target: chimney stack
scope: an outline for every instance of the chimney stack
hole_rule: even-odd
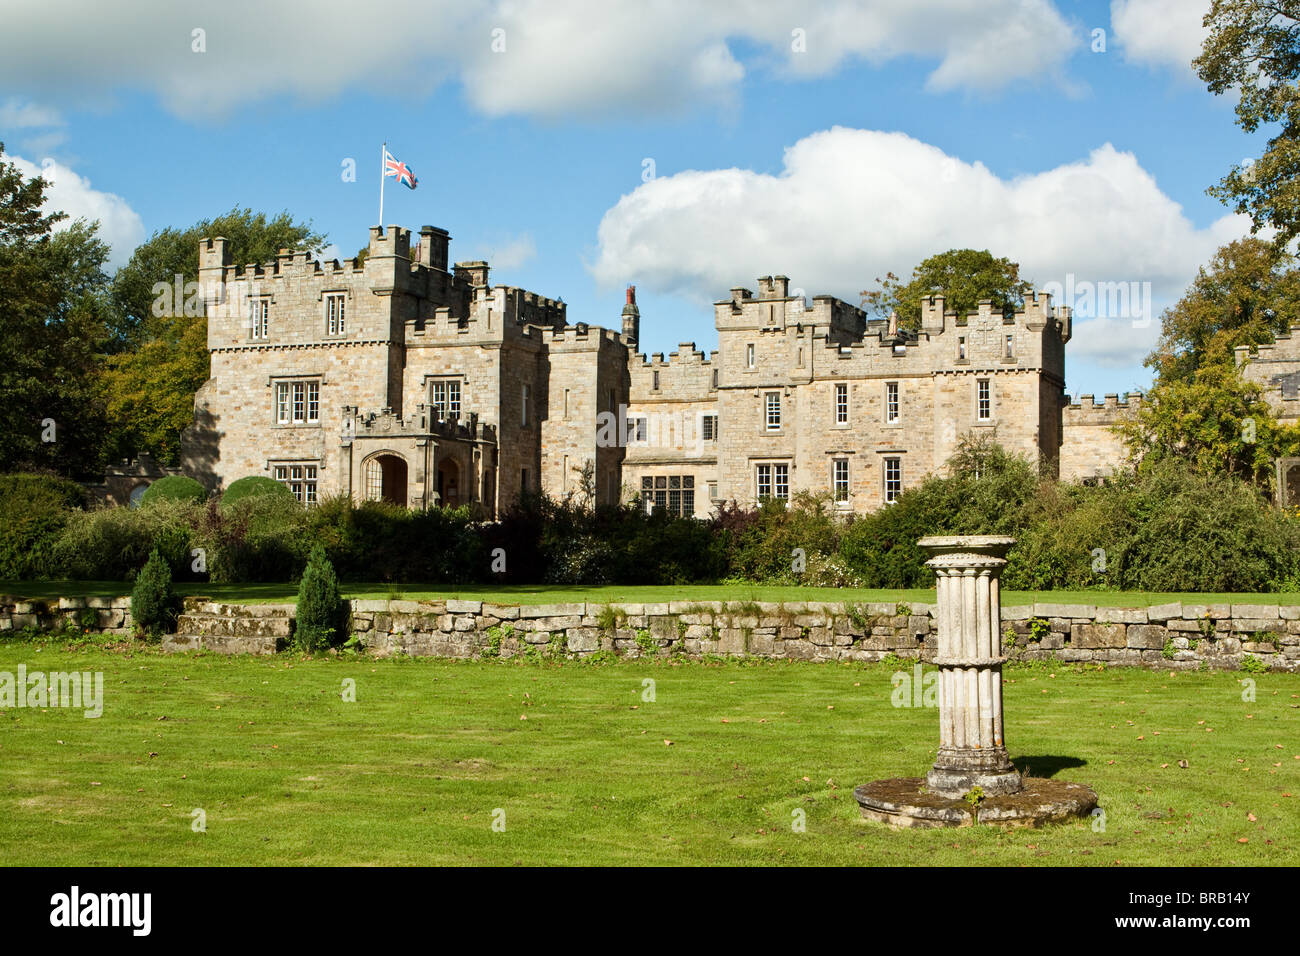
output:
[[[634,346],[638,343],[639,335],[640,314],[636,302],[634,285],[628,285],[626,293],[626,303],[622,311],[622,324],[624,337],[630,345]]]

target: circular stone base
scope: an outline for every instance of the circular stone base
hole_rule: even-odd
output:
[[[1023,777],[1024,788],[1016,793],[988,796],[975,805],[962,798],[947,798],[924,790],[925,778],[911,777],[875,781],[856,787],[853,794],[860,806],[863,817],[899,827],[956,827],[983,824],[1006,826],[1036,826],[1087,816],[1097,804],[1097,794],[1085,785],[1042,778]]]

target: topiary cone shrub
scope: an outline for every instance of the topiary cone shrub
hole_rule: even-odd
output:
[[[151,552],[146,564],[137,576],[131,595],[131,611],[134,625],[147,638],[155,638],[171,627],[175,614],[175,595],[172,588],[172,579],[169,567],[156,546]]]
[[[345,606],[341,600],[337,577],[321,545],[315,545],[311,552],[300,582],[297,601],[294,643],[301,651],[312,652],[337,643],[345,621]]]

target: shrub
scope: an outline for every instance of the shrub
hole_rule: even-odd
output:
[[[190,538],[200,508],[193,503],[163,499],[147,508],[112,507],[73,514],[61,532],[53,550],[50,570],[59,576],[82,580],[133,580],[153,551],[158,551],[175,577],[191,577]]]
[[[154,504],[161,500],[197,502],[205,501],[209,495],[203,485],[196,480],[187,476],[171,475],[160,479],[150,484],[139,500],[142,507]]]
[[[269,477],[255,475],[237,479],[227,487],[221,497],[222,507],[228,507],[249,498],[261,496],[274,496],[295,501],[293,493],[286,485]]]
[[[145,635],[155,637],[162,631],[170,627],[174,617],[175,597],[172,588],[172,578],[166,562],[158,550],[154,549],[137,577],[131,596],[131,610],[134,623]]]
[[[317,545],[312,550],[300,582],[297,600],[295,632],[295,644],[299,649],[309,652],[337,643],[343,626],[343,604],[334,570],[321,546]]]
[[[801,549],[806,563],[815,557],[833,554],[838,544],[839,533],[828,494],[815,495],[807,492],[797,492],[790,501],[768,500],[761,504],[752,518],[742,518],[733,512],[725,517],[720,513],[717,525],[728,528],[726,540],[730,573],[755,581],[778,583],[802,583],[803,574],[794,570],[795,549]]]
[[[19,579],[50,576],[56,543],[69,518],[86,504],[85,492],[80,485],[66,479],[38,474],[0,475],[0,579]]]
[[[310,530],[308,514],[292,496],[267,494],[246,497],[229,506],[211,500],[198,516],[195,535],[196,543],[207,551],[210,578],[214,583],[292,581],[302,573],[314,537]]]

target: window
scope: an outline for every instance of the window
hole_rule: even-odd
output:
[[[1010,359],[1014,359],[1014,338],[1012,334],[1007,334],[1005,337],[1005,358]]]
[[[344,334],[346,330],[345,317],[345,307],[346,293],[337,293],[335,294],[328,294],[324,296],[326,316],[326,326],[327,334],[332,336]]]
[[[885,388],[885,422],[891,424],[897,424],[900,420],[899,382],[887,382]]]
[[[958,339],[958,360],[967,360],[966,337],[961,335]]]
[[[718,483],[716,481],[707,483],[707,492],[710,499],[715,501],[718,497]]]
[[[746,362],[747,368],[752,369],[756,368],[756,360],[755,345],[751,343],[746,346]]]
[[[849,388],[847,384],[835,384],[835,420],[836,424],[847,424],[849,420]]]
[[[266,298],[249,298],[250,308],[249,315],[251,339],[256,340],[266,340],[269,336],[269,306],[270,300]]]
[[[648,439],[648,418],[645,416],[631,416],[627,419],[628,425],[628,434],[627,439],[628,443],[645,443]]]
[[[521,386],[521,426],[526,427],[529,423],[530,386],[526,384]]]
[[[886,503],[894,503],[902,492],[902,472],[901,457],[885,457],[884,462],[884,499]]]
[[[654,371],[652,374],[652,389],[656,391],[660,389],[660,375],[659,371]]]
[[[840,458],[833,460],[832,485],[834,500],[838,502],[848,501],[849,495],[849,459]]]
[[[563,397],[563,415],[566,420],[570,417],[570,399],[571,389],[565,387]]]
[[[982,421],[991,420],[991,382],[987,379],[978,379],[977,384],[977,420]]]
[[[300,424],[318,424],[320,416],[320,383],[316,381],[284,381],[276,383],[276,422],[281,425]]]
[[[318,465],[314,463],[275,464],[273,474],[275,480],[287,486],[300,504],[309,505],[316,503],[317,493]]]
[[[712,373],[712,388],[716,390],[719,386],[719,371],[715,368]]]
[[[756,497],[760,500],[771,498],[782,500],[789,500],[789,465],[782,463],[777,464],[760,464],[756,466]]]
[[[784,500],[788,500],[789,496],[789,466],[786,464],[778,464],[774,466],[774,495],[777,499]]]
[[[520,471],[520,490],[521,494],[527,491],[528,489],[529,470],[525,468]]]
[[[431,403],[439,420],[449,420],[459,418],[462,406],[461,383],[457,381],[449,380],[431,382]]]
[[[718,437],[718,415],[702,415],[701,434],[702,441],[717,441]]]
[[[643,504],[648,513],[659,508],[676,517],[690,517],[694,515],[694,476],[690,475],[642,476],[641,491]]]
[[[767,431],[778,431],[781,426],[781,397],[779,392],[767,392],[765,400],[766,414],[765,413],[766,427]]]

